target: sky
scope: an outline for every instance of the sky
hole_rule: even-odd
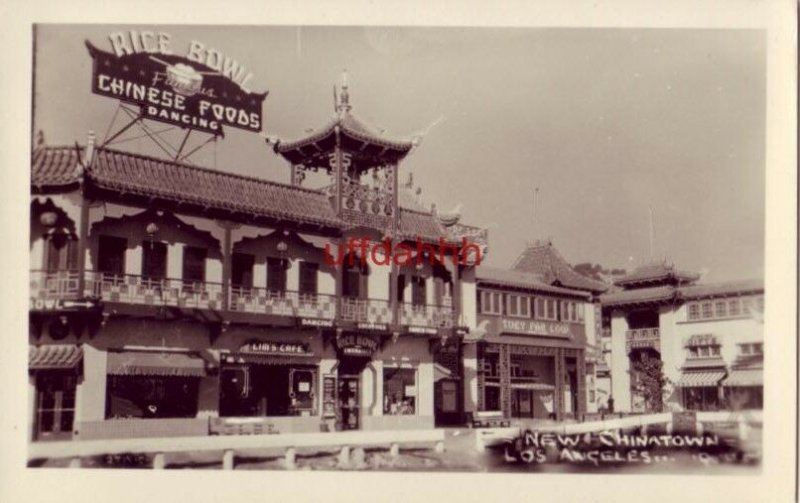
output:
[[[346,68],[353,114],[392,137],[405,138],[427,130],[421,144],[400,164],[401,181],[411,172],[426,207],[433,203],[444,212],[463,203],[462,222],[490,228],[489,266],[510,267],[529,240],[549,239],[570,263],[590,262],[629,270],[652,259],[664,259],[682,269],[703,272],[704,282],[764,277],[766,40],[763,31],[704,29],[327,27],[38,25],[35,44],[34,130],[42,130],[48,145],[85,143],[89,129],[103,139],[116,112],[116,100],[91,94],[91,61],[84,40],[110,51],[109,33],[123,29],[166,31],[176,53],[183,53],[193,39],[224,52],[252,71],[251,91],[269,91],[263,107],[264,133],[290,140],[304,135],[307,129],[322,126],[333,114],[333,88]],[[226,127],[224,139],[191,157],[194,164],[289,183],[289,165],[270,150],[258,134]],[[160,154],[144,138],[113,146],[145,154]],[[201,134],[189,141],[197,146]]]

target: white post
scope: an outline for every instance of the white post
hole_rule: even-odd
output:
[[[165,467],[165,457],[164,453],[157,453],[154,455],[153,462],[153,469],[164,469]]]
[[[341,449],[338,460],[340,465],[349,465],[350,447],[348,446],[343,446]]]
[[[397,457],[399,454],[399,444],[393,442],[390,446],[390,455],[393,457]]]
[[[234,450],[225,450],[223,455],[222,466],[223,470],[232,470],[234,467]]]
[[[288,447],[285,452],[285,465],[286,469],[290,470],[294,470],[296,467],[296,450],[292,447]]]
[[[443,453],[445,450],[444,442],[442,441],[440,441],[435,444],[435,452],[439,453]]]
[[[484,451],[485,449],[485,445],[481,436],[481,430],[477,429],[474,429],[476,438],[475,447],[477,451]]]
[[[81,466],[81,458],[77,457],[70,459],[69,466],[69,468],[80,468]]]

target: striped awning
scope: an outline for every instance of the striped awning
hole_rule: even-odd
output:
[[[32,370],[74,369],[81,361],[83,356],[83,351],[81,347],[77,345],[48,345],[44,346],[29,346],[29,369]]]
[[[221,355],[221,362],[229,364],[249,364],[272,365],[315,365],[319,363],[319,358],[312,355],[268,355],[241,353],[228,353]]]
[[[544,383],[513,383],[512,381],[511,386],[512,389],[522,389],[538,391],[551,391],[555,389],[555,385]]]
[[[725,370],[710,370],[706,371],[684,372],[676,384],[679,387],[716,387],[721,379],[725,376]]]
[[[763,386],[763,369],[733,369],[723,383],[723,386],[730,387],[761,386]]]
[[[112,375],[149,376],[166,376],[201,377],[206,375],[205,361],[197,355],[180,352],[156,352],[134,351],[124,351],[120,352],[107,352],[107,374]]]

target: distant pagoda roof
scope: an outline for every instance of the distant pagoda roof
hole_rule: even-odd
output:
[[[699,279],[699,275],[691,272],[678,270],[674,265],[663,262],[656,262],[639,266],[630,273],[624,276],[614,280],[614,284],[625,288],[649,286],[653,286],[667,284],[673,285],[684,284],[691,284]]]
[[[276,140],[273,149],[293,165],[311,161],[318,164],[325,161],[323,154],[330,153],[336,145],[338,133],[340,145],[346,150],[357,153],[360,159],[377,159],[389,162],[397,162],[408,154],[414,145],[414,141],[410,139],[399,139],[386,137],[382,131],[368,125],[351,112],[347,85],[345,80],[340,87],[335,104],[336,113],[333,118],[320,128],[311,130],[306,136],[292,140]]]
[[[560,254],[550,241],[537,241],[528,245],[517,259],[512,267],[515,270],[540,275],[546,283],[571,289],[591,292],[596,294],[607,291],[611,285],[587,277],[575,271],[572,267]]]

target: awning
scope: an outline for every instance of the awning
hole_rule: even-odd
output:
[[[545,383],[511,383],[511,389],[521,389],[539,391],[552,391],[555,389],[555,385]]]
[[[200,377],[206,376],[205,361],[198,356],[191,353],[171,352],[122,351],[124,352],[107,352],[107,374],[112,375],[165,376]]]
[[[721,379],[725,376],[725,371],[721,370],[713,370],[709,371],[688,372],[683,374],[675,385],[679,387],[716,387]]]
[[[723,383],[723,386],[730,387],[761,386],[763,386],[763,369],[735,369],[731,371],[727,378]]]
[[[74,369],[81,362],[83,355],[83,351],[81,347],[76,345],[48,345],[44,346],[33,346],[29,347],[29,370]]]
[[[317,365],[319,362],[319,358],[312,355],[266,355],[239,353],[229,353],[225,354],[221,354],[221,362],[229,364],[249,364],[272,365]]]

